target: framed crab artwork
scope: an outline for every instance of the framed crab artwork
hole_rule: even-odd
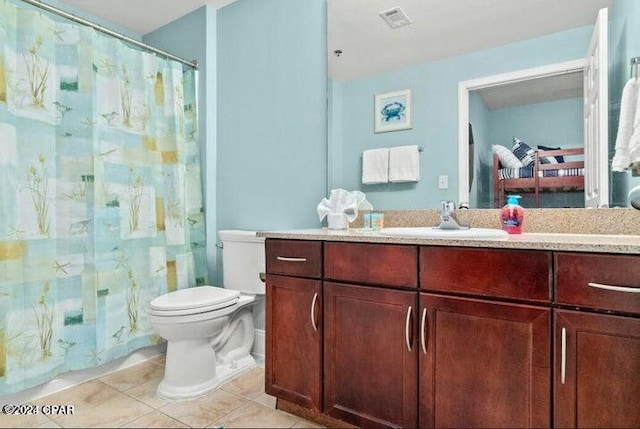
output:
[[[375,95],[374,120],[374,132],[377,133],[401,130],[412,129],[411,116],[412,105],[411,94],[411,89],[404,90],[391,92]]]

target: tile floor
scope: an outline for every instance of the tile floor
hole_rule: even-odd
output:
[[[155,390],[163,375],[164,367],[164,355],[84,383],[34,401],[37,405],[73,405],[74,415],[0,416],[0,427],[39,428],[83,428],[96,427],[117,428],[213,428],[217,427],[236,428],[316,428],[321,426],[296,416],[275,409],[275,398],[264,393],[264,369],[256,367],[227,382],[218,389],[201,398],[187,401],[165,401],[155,396]]]

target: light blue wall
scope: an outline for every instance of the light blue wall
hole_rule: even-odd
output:
[[[582,98],[567,99],[500,109],[489,111],[489,137],[492,144],[500,144],[508,147],[512,146],[513,137],[517,137],[533,148],[538,145],[566,148],[584,146],[583,127],[583,102]]]
[[[188,60],[196,60],[199,66],[199,92],[198,96],[199,118],[199,139],[201,154],[201,163],[207,239],[207,256],[209,275],[210,279],[216,278],[218,269],[218,250],[215,245],[216,241],[216,203],[215,199],[216,167],[217,152],[216,147],[216,97],[216,10],[211,7],[205,6],[144,36],[142,41]]]
[[[338,166],[331,165],[330,187],[364,191],[375,208],[388,208],[403,209],[436,207],[441,199],[457,200],[457,152],[458,82],[491,75],[549,64],[584,58],[590,38],[593,26],[586,26],[567,31],[456,57],[430,62],[375,76],[332,85],[332,98],[342,96],[343,122],[339,136],[341,149],[339,153],[333,153],[332,162],[337,162]],[[424,147],[425,151],[421,155],[421,181],[415,184],[361,185],[361,154],[364,149],[401,145],[416,144]],[[413,92],[413,129],[379,134],[373,134],[373,103],[375,94],[410,88]],[[449,174],[449,190],[437,190],[438,175]]]
[[[218,11],[218,76],[217,113],[218,145],[217,208],[219,229],[249,229],[263,230],[319,227],[316,208],[321,199],[326,196],[327,134],[326,91],[326,0],[273,0],[269,1],[239,0]]]

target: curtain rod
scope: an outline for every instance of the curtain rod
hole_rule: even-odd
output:
[[[92,28],[96,30],[152,52],[194,68],[196,70],[198,69],[198,65],[197,61],[190,61],[184,59],[131,38],[123,34],[118,33],[100,25],[54,7],[37,0],[19,0],[21,1],[70,20]]]

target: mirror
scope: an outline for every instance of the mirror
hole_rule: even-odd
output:
[[[608,7],[609,165],[613,155],[622,88],[630,76],[629,58],[640,55],[640,12],[634,0],[518,0],[476,0],[472,2],[459,0],[328,0],[328,65],[329,69],[328,156],[328,187],[363,191],[376,209],[421,209],[438,207],[441,200],[459,201],[458,186],[458,86],[460,82],[585,58],[598,10],[603,7]],[[420,148],[420,181],[403,183],[361,184],[363,150],[417,144]],[[411,89],[411,128],[374,133],[374,96]],[[609,182],[610,206],[627,206],[627,192],[640,181],[625,173],[610,173]],[[490,171],[491,154],[480,146],[474,125],[474,161],[473,184],[489,183],[482,175]],[[549,139],[548,146],[572,145],[563,141],[570,132],[563,129]],[[548,142],[538,135],[518,136],[514,136],[540,146]],[[580,205],[583,199],[557,199],[551,206]],[[511,147],[511,141],[502,141],[490,143]],[[577,101],[573,95],[568,102],[575,106]],[[385,20],[400,26],[394,30]]]

